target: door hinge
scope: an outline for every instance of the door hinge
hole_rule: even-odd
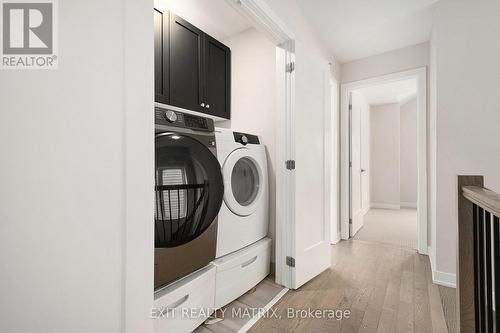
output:
[[[295,168],[295,161],[293,160],[288,160],[285,162],[286,168],[286,169],[290,170],[294,170]]]
[[[352,161],[349,162],[349,167],[352,167]]]
[[[294,71],[295,69],[295,62],[291,62],[287,64],[286,67],[286,72],[290,73]]]
[[[352,225],[353,224],[352,219],[353,218],[349,218],[349,224]]]
[[[352,111],[352,104],[349,104],[349,108],[348,106],[349,111]]]
[[[295,267],[295,259],[293,257],[287,256],[286,259],[286,265],[291,267]]]

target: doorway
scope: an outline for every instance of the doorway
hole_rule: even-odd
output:
[[[341,239],[358,238],[379,238],[382,242],[405,244],[426,255],[427,250],[427,126],[426,69],[424,68],[341,85],[341,128]],[[413,114],[412,129],[406,128]],[[410,139],[414,140],[415,147],[406,142]],[[406,110],[414,107],[414,114]],[[408,137],[412,130],[414,130],[414,137]]]

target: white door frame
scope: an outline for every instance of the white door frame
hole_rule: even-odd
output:
[[[292,268],[286,265],[286,256],[294,253],[294,227],[292,222],[294,218],[294,181],[292,173],[285,169],[285,162],[294,156],[294,150],[292,138],[294,134],[293,123],[293,114],[295,87],[294,75],[286,72],[286,64],[295,61],[295,36],[267,4],[264,0],[225,0],[251,22],[254,27],[265,33],[276,46],[276,154],[276,221],[274,238],[275,242],[275,271],[276,283],[288,287],[292,286]]]
[[[326,120],[325,137],[325,158],[329,160],[325,166],[326,175],[325,179],[328,184],[328,188],[325,194],[326,204],[325,202],[326,212],[326,216],[328,216],[330,221],[330,244],[336,244],[340,241],[339,216],[340,218],[339,205],[339,137],[340,139],[339,130],[339,84],[333,75],[330,75],[329,84],[329,93],[325,95],[330,97],[330,107],[329,114],[324,115]]]
[[[411,78],[417,79],[417,154],[418,192],[417,209],[418,221],[417,225],[418,239],[418,244],[417,249],[420,254],[428,254],[427,239],[428,218],[427,209],[427,198],[428,194],[427,189],[428,180],[427,173],[427,69],[424,67],[415,69],[358,81],[344,84],[341,85],[341,162],[340,166],[341,170],[341,204],[340,208],[341,212],[341,239],[349,239],[349,199],[350,195],[349,184],[349,112],[348,108],[349,100],[349,95],[353,90],[401,80]]]
[[[276,170],[276,221],[274,238],[275,242],[275,269],[276,283],[289,288],[293,286],[293,280],[292,267],[286,265],[286,257],[295,254],[295,183],[293,173],[285,168],[285,161],[294,159],[295,151],[292,138],[295,134],[293,114],[295,95],[295,73],[287,73],[287,64],[295,61],[295,36],[267,4],[264,0],[225,0],[253,24],[253,26],[266,34],[276,46],[276,98]],[[325,217],[325,231],[330,229],[330,220]],[[338,182],[333,185],[338,187]],[[338,174],[334,180],[338,180]]]
[[[295,77],[293,73],[286,73],[286,64],[295,61],[294,47],[294,42],[291,42],[287,49],[283,48],[277,48],[276,66],[277,90],[277,96],[281,96],[286,95],[285,99],[277,98],[277,107],[276,122],[277,126],[276,139],[276,165],[283,168],[277,167],[275,171],[276,175],[276,195],[275,264],[275,273],[276,283],[291,288],[293,277],[291,267],[286,265],[286,256],[294,253],[295,245],[295,235],[292,223],[295,215],[295,194],[294,190],[295,186],[295,179],[290,171],[285,169],[286,161],[293,158],[295,154],[293,143],[294,129],[293,114],[295,90]]]

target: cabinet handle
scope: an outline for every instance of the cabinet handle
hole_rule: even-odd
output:
[[[189,299],[189,294],[186,295],[177,301],[171,304],[167,307],[168,311],[172,311],[180,306],[184,303]]]
[[[247,266],[248,266],[253,263],[257,260],[258,256],[256,256],[246,262],[242,264],[241,263],[241,268],[243,268]]]
[[[207,109],[211,107],[210,106],[209,104],[205,104],[207,105],[205,106]]]
[[[201,107],[205,107],[205,103],[201,103],[200,105]]]

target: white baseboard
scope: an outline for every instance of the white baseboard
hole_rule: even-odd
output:
[[[362,214],[363,216],[367,214],[372,207],[371,206],[370,204],[369,206],[365,208],[362,212]]]
[[[433,269],[432,271],[432,275],[433,281],[434,283],[439,285],[452,288],[456,288],[456,275],[454,274],[438,271],[437,271]]]
[[[398,210],[401,208],[399,204],[395,204],[377,203],[371,203],[370,207],[373,209],[389,209]]]
[[[417,203],[415,202],[400,202],[400,207],[403,208],[417,208]]]
[[[443,286],[452,288],[456,288],[456,274],[449,273],[440,271],[437,271],[431,255],[429,255],[430,264],[431,264],[432,277],[433,283]],[[430,247],[428,249],[428,254],[432,253]]]
[[[351,234],[352,236],[350,237],[354,237],[357,233],[363,226],[363,224],[360,224],[356,226],[355,227],[353,223],[350,228],[356,228],[351,230]]]
[[[334,239],[331,240],[331,244],[334,245],[339,243],[341,239],[341,237],[340,233],[337,233],[334,238]]]

